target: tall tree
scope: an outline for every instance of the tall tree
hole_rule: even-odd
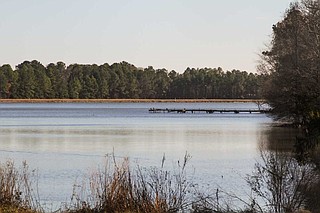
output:
[[[18,81],[17,83],[18,78],[17,73],[13,71],[10,65],[7,64],[0,67],[0,97],[3,98],[12,98],[16,94],[17,86]]]
[[[21,98],[34,98],[35,96],[36,81],[33,67],[29,61],[25,61],[17,66],[18,77],[19,85],[17,89],[17,92],[16,97]]]
[[[141,92],[141,98],[156,98],[155,83],[155,71],[153,67],[151,66],[149,66],[149,67],[143,70],[140,70],[137,76]]]
[[[66,70],[66,65],[62,62],[57,62],[56,64],[52,63],[49,64],[46,68],[46,72],[51,82],[52,90],[52,92],[49,97],[52,98],[67,98],[69,97],[68,90],[68,85],[67,81],[69,77],[69,76]]]
[[[99,65],[99,70],[98,70],[94,73],[95,79],[96,77],[97,83],[99,88],[98,89],[97,98],[109,98],[109,83],[108,83],[110,79],[110,72],[109,74],[110,67],[108,64],[104,64],[100,66]]]
[[[7,98],[8,90],[8,80],[6,76],[4,74],[1,68],[0,69],[0,98]]]
[[[156,98],[158,98],[162,99],[167,98],[168,90],[169,90],[170,78],[169,79],[168,74],[167,70],[163,69],[157,69],[155,75],[155,86]]]
[[[35,85],[34,92],[34,98],[47,98],[51,97],[52,91],[52,87],[50,78],[47,76],[46,69],[41,63],[35,60],[33,60],[30,64],[34,74]]]
[[[310,114],[316,112],[320,112],[320,77],[319,73],[320,65],[319,55],[320,47],[319,38],[320,40],[320,33],[319,22],[314,21],[315,19],[319,21],[319,8],[316,2],[307,1],[292,4],[286,13],[285,18],[273,26],[273,39],[271,44],[271,48],[267,51],[263,52],[263,70],[269,72],[271,76],[270,80],[266,83],[264,94],[273,109],[274,114],[279,118],[283,118],[290,119],[297,123],[302,124],[306,123],[310,118]]]

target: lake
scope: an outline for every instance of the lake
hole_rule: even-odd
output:
[[[182,160],[187,151],[192,157],[188,166],[188,171],[195,181],[204,187],[214,190],[219,186],[226,191],[235,192],[241,196],[247,194],[247,186],[244,178],[251,173],[255,163],[259,158],[261,148],[272,150],[279,146],[286,149],[292,135],[291,130],[272,127],[273,120],[265,114],[247,113],[216,113],[212,114],[200,113],[187,113],[183,114],[173,113],[149,113],[148,108],[187,108],[251,109],[257,109],[256,103],[174,103],[36,103],[0,104],[0,159],[2,163],[9,159],[14,160],[16,165],[21,165],[22,161],[27,160],[31,170],[36,168],[39,178],[39,192],[42,202],[55,206],[59,203],[70,201],[73,185],[99,166],[103,165],[106,154],[114,153],[117,158],[129,157],[131,163],[146,167],[155,166],[161,166],[161,158],[165,155],[166,165],[169,170],[175,167],[178,160]]]

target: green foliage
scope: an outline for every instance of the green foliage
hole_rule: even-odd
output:
[[[17,66],[18,78],[19,85],[17,89],[17,93],[15,96],[19,98],[35,98],[35,93],[36,83],[34,70],[30,62],[26,61]]]
[[[130,98],[166,99],[203,98],[261,98],[260,92],[261,84],[266,79],[265,75],[249,74],[244,71],[234,70],[225,72],[220,68],[205,68],[201,69],[187,68],[185,72],[181,74],[174,71],[169,72],[165,69],[154,69],[151,65],[147,68],[138,68],[133,65],[126,62],[115,63],[110,66],[108,64],[98,65],[88,65],[72,64],[67,67],[63,62],[51,63],[45,67],[39,62],[34,60],[33,62],[26,61],[18,65],[14,71],[9,65],[3,65],[0,69],[0,98],[71,98],[92,99],[113,98],[117,99]]]
[[[50,98],[69,98],[68,85],[68,78],[69,76],[66,71],[66,67],[64,63],[62,62],[57,62],[59,63],[55,64],[52,63],[47,66],[46,71],[47,75],[51,81],[52,88],[52,92],[50,96]]]
[[[10,65],[2,65],[4,66],[0,67],[0,98],[11,98],[12,94],[12,93],[16,93],[17,85],[17,76],[15,72],[14,73]]]

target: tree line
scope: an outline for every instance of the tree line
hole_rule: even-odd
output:
[[[171,99],[180,98],[195,99],[232,98],[261,98],[261,86],[269,76],[264,74],[255,74],[237,70],[223,72],[222,68],[188,68],[181,74],[174,71],[169,72],[165,69],[155,69],[151,66],[144,68],[139,68],[126,62],[98,65],[94,64],[90,65],[73,64],[66,66],[64,62],[51,63],[46,66],[35,60],[32,61],[26,61],[16,66],[14,71],[10,65],[2,65],[0,68],[0,98],[18,98],[27,99],[36,98],[41,99],[45,98],[96,99],[123,99],[128,98],[135,99],[139,98],[148,99]]]

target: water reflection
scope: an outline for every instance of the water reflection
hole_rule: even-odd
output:
[[[311,210],[311,212],[320,212],[320,205],[319,201],[320,197],[320,147],[318,144],[314,149],[305,151],[310,152],[307,159],[301,160],[300,154],[301,150],[297,150],[297,143],[304,133],[301,130],[288,127],[270,127],[260,139],[260,150],[261,156],[252,173],[250,185],[260,200],[259,206],[263,200],[269,212],[294,212],[301,208]]]
[[[285,127],[271,126],[270,128],[266,130],[265,134],[263,134],[264,137],[259,139],[260,145],[261,148],[265,150],[275,151],[290,152],[294,151],[294,147],[296,138],[299,134],[301,134],[300,130],[295,129],[290,127]]]
[[[255,136],[261,134],[260,127],[246,122],[236,128],[231,123],[228,127],[221,122],[211,123],[204,125],[193,126],[192,120],[187,123],[154,125],[145,124],[135,125],[131,124],[106,126],[41,126],[28,126],[2,127],[0,130],[1,149],[21,151],[30,151],[30,146],[35,151],[41,152],[42,151],[77,152],[98,153],[103,154],[115,148],[121,150],[123,148],[131,150],[136,149],[144,151],[146,147],[153,147],[157,152],[162,149],[162,152],[170,153],[182,149],[182,153],[186,150],[198,150],[202,152],[210,148],[213,154],[218,151],[218,153],[222,150],[231,151],[237,149],[236,154],[242,149],[247,150],[247,154],[254,151],[256,144]]]
[[[301,164],[291,155],[275,151],[265,151],[261,150],[261,162],[256,164],[252,174],[248,179],[248,183],[252,190],[253,194],[253,203],[252,207],[255,211],[253,212],[259,212],[259,210],[263,210],[263,212],[273,212],[277,213],[288,212],[296,212],[303,207],[307,207],[308,203],[308,198],[315,186],[318,186],[318,179],[316,178],[318,174],[314,170],[314,166],[310,164]]]

